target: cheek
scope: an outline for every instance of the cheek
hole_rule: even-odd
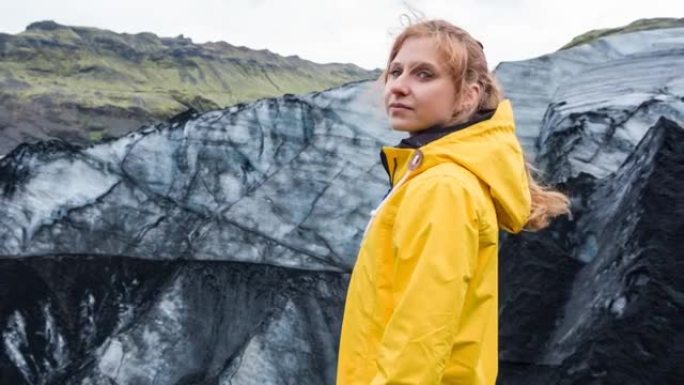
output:
[[[450,89],[443,87],[434,87],[434,88],[425,93],[423,99],[424,110],[434,117],[450,117],[452,112],[454,100]]]

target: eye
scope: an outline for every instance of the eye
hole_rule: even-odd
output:
[[[396,69],[389,72],[389,74],[393,76],[397,76],[402,72]]]
[[[430,72],[424,70],[419,72],[418,73],[419,78],[423,79],[427,79],[433,76],[432,75]]]

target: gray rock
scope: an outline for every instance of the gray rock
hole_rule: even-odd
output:
[[[594,42],[539,57],[531,60],[500,64],[495,71],[514,107],[519,138],[530,159],[547,171],[546,179],[556,184],[583,171],[600,178],[615,172],[661,115],[679,123],[684,120],[684,75],[684,28],[669,28],[607,36]]]
[[[381,112],[367,107],[373,96],[371,83],[353,83],[341,88],[300,96],[289,95],[193,116],[187,120],[148,126],[117,140],[80,149],[57,141],[20,145],[0,165],[4,178],[0,180],[2,216],[0,220],[0,255],[15,257],[53,253],[127,256],[154,259],[228,260],[271,264],[303,269],[345,271],[351,268],[364,226],[376,200],[386,189],[386,177],[379,162],[379,146],[400,135],[384,128]]]
[[[681,331],[684,326],[683,285],[680,277],[683,272],[680,262],[684,256],[679,245],[684,239],[684,196],[684,128],[662,117],[616,172],[600,180],[584,172],[567,184],[576,202],[575,221],[560,220],[544,233],[508,238],[501,246],[501,320],[501,376],[503,384],[629,383],[676,384],[684,373],[679,363],[684,356]]]

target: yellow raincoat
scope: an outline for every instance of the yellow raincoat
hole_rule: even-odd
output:
[[[498,369],[498,250],[499,228],[514,233],[521,231],[530,214],[531,202],[521,147],[515,135],[514,119],[510,100],[501,101],[492,117],[436,139],[418,148],[382,147],[392,185],[391,191],[373,212],[365,233],[349,283],[341,332],[336,385],[425,384],[495,385]]]

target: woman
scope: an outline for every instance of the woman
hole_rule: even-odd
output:
[[[498,368],[498,250],[499,228],[513,233],[544,228],[554,216],[569,212],[569,199],[561,193],[538,185],[531,176],[516,134],[510,101],[504,99],[487,67],[481,44],[462,29],[442,20],[431,20],[408,26],[395,40],[382,78],[385,82],[384,101],[392,128],[410,134],[396,146],[383,146],[380,153],[392,187],[377,209],[372,211],[349,284],[341,333],[337,378],[337,385],[422,384],[495,385]]]

